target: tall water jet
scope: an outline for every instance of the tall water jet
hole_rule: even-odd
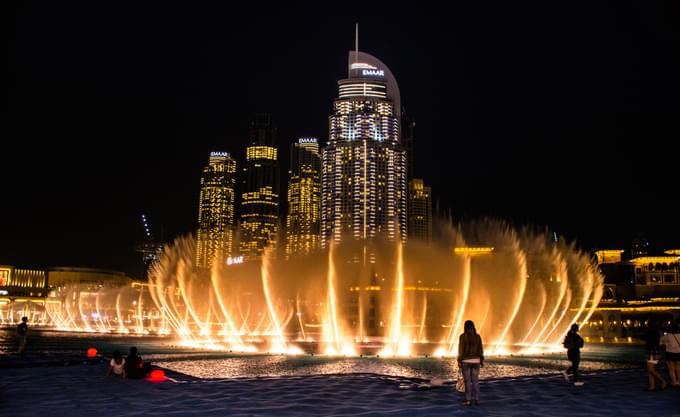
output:
[[[451,327],[451,330],[449,340],[449,346],[447,353],[450,355],[454,353],[458,343],[458,339],[460,328],[462,324],[466,308],[470,288],[471,274],[471,267],[472,259],[470,255],[464,252],[463,257],[463,277],[462,300],[456,311],[458,313],[456,318],[455,325]]]
[[[327,292],[325,318],[322,324],[322,337],[324,346],[323,350],[325,354],[332,355],[340,354],[347,355],[355,355],[356,351],[351,343],[351,338],[344,335],[343,328],[341,324],[339,302],[336,289],[337,283],[337,276],[334,259],[334,247],[331,243],[328,250],[327,283],[326,281]]]
[[[568,279],[567,264],[559,252],[554,251],[555,255],[555,263],[557,266],[557,272],[554,279],[559,285],[559,295],[555,303],[555,306],[538,335],[532,343],[529,349],[534,349],[541,344],[540,342],[544,334],[550,327],[554,318],[558,311],[566,294],[568,286]],[[553,282],[553,276],[550,277],[550,282]]]
[[[542,291],[538,292],[541,296],[541,306],[537,315],[533,323],[529,328],[524,337],[520,340],[519,344],[521,345],[525,344],[536,327],[541,319],[547,303],[545,288],[541,287]]]
[[[518,292],[516,296],[514,308],[506,325],[495,343],[495,351],[499,353],[506,351],[501,347],[504,343],[506,334],[512,325],[519,310],[522,305],[527,283],[527,270],[526,255],[519,245],[517,238],[513,235],[513,252],[516,258],[519,272],[518,281]]]
[[[417,341],[423,343],[421,342],[426,342],[424,334],[425,324],[426,324],[427,312],[427,293],[423,293],[422,309],[421,316],[420,324]]]
[[[390,328],[387,343],[385,348],[381,353],[382,355],[389,356],[397,355],[402,356],[406,356],[410,354],[412,341],[409,334],[402,331],[402,321],[404,310],[404,282],[403,259],[403,245],[397,242],[397,252],[395,274],[395,292],[392,310],[390,316]]]
[[[338,323],[337,302],[335,294],[335,269],[333,259],[333,245],[331,244],[328,251],[327,294],[328,292],[327,303],[327,319],[324,325],[324,330],[326,334],[325,339],[326,346],[325,351],[328,354],[335,354],[341,352],[341,344]]]
[[[276,311],[272,300],[272,296],[270,292],[269,274],[270,258],[270,250],[266,250],[262,258],[261,269],[261,273],[262,285],[266,301],[273,332],[275,339],[271,348],[272,352],[277,353],[286,353],[286,341],[280,327]]]
[[[245,350],[244,346],[238,330],[222,298],[222,292],[219,285],[219,276],[221,275],[222,269],[221,264],[215,263],[211,269],[211,273],[210,276],[212,293],[217,301],[225,323],[224,330],[225,335],[231,343],[234,350]]]

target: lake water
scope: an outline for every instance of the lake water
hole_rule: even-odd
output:
[[[203,351],[175,346],[172,337],[117,335],[90,333],[72,333],[48,331],[32,331],[29,341],[29,356],[82,356],[88,347],[96,347],[102,355],[109,356],[115,349],[125,353],[132,346],[136,346],[143,357],[158,366],[200,378],[236,378],[301,376],[327,374],[368,373],[403,377],[456,379],[458,371],[454,358],[414,357],[409,358],[359,357],[331,357],[307,354],[294,356],[259,354],[236,354],[224,352]],[[567,368],[568,364],[565,353],[547,353],[533,356],[502,356],[488,358],[479,376],[483,379],[553,374]],[[642,346],[637,344],[610,344],[588,343],[582,354],[581,369],[585,371],[613,369],[640,366],[644,357]],[[0,353],[5,354],[14,351],[14,329],[0,330]]]

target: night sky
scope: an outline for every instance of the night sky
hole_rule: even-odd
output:
[[[237,9],[228,2],[213,5],[161,2],[115,2],[17,2],[9,38],[6,106],[0,150],[0,263],[32,267],[65,265],[110,268],[141,276],[141,264],[133,247],[143,239],[140,215],[145,212],[156,235],[167,240],[195,230],[200,172],[211,150],[227,150],[243,162],[250,120],[255,112],[271,112],[279,128],[279,146],[285,158],[289,144],[301,136],[317,136],[326,142],[332,101],[337,93],[337,80],[346,77],[347,50],[354,48],[354,23],[360,23],[360,49],[381,59],[394,73],[400,85],[403,108],[417,123],[415,151],[416,174],[430,184],[442,212],[450,209],[455,218],[501,217],[517,224],[534,224],[552,229],[583,248],[627,247],[640,232],[658,249],[680,246],[679,170],[680,106],[680,3],[624,2],[540,3],[522,7],[513,2],[461,2],[446,10],[414,1],[407,10],[388,2],[338,3],[311,7],[270,6],[255,2],[252,9]]]

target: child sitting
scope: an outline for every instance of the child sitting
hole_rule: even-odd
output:
[[[122,355],[119,351],[114,351],[113,358],[110,362],[110,366],[106,376],[110,376],[112,373],[116,376],[119,376],[126,379],[125,364],[125,360]]]

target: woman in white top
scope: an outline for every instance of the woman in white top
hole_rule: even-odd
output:
[[[110,362],[110,366],[106,376],[110,376],[112,374],[119,376],[126,379],[125,366],[125,360],[122,355],[119,351],[114,351],[113,358]]]
[[[680,387],[680,337],[679,320],[677,320],[671,324],[669,331],[660,339],[660,344],[665,345],[666,357],[666,361],[668,366],[671,382],[674,387]]]

